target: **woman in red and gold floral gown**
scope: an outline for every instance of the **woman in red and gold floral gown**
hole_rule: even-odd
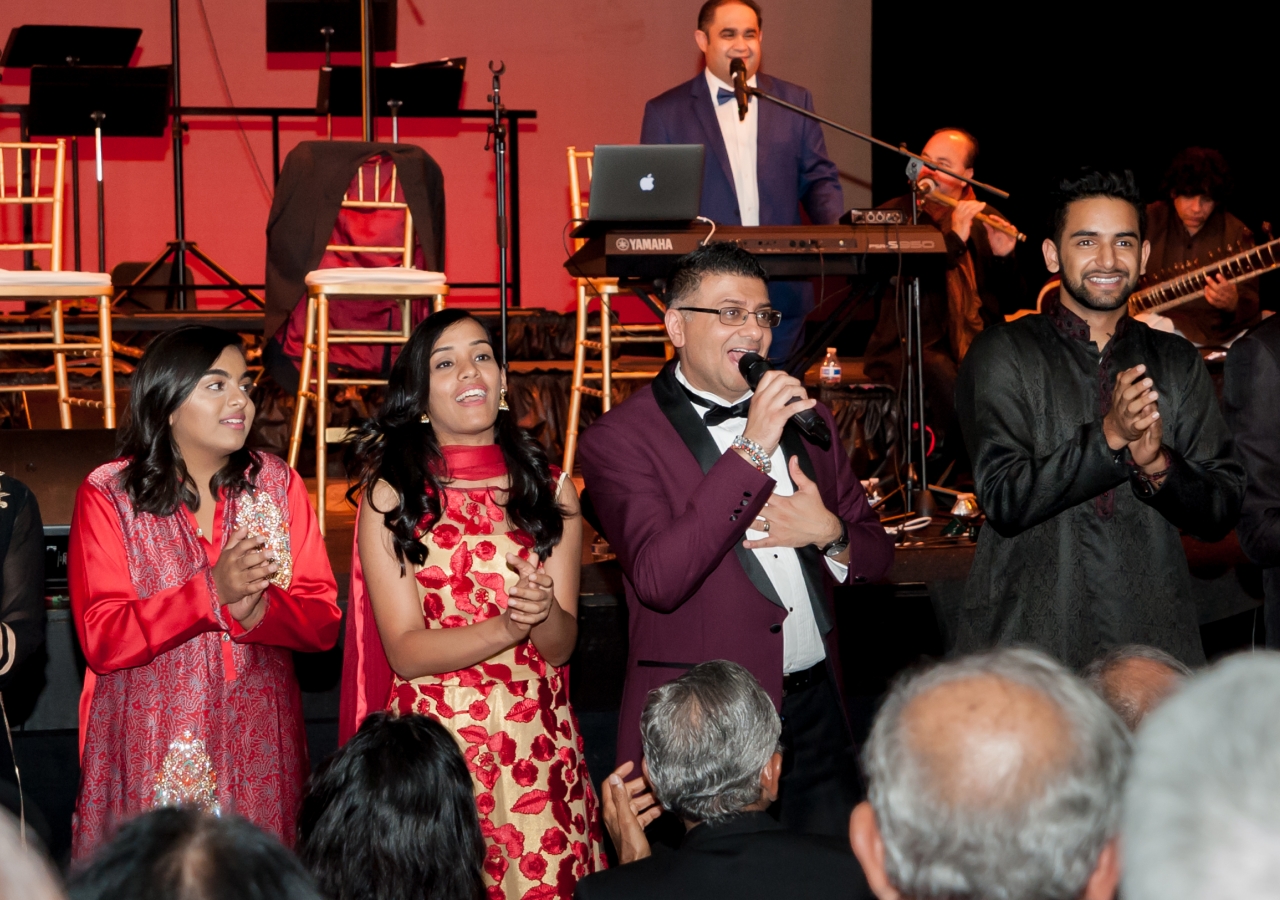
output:
[[[340,619],[333,576],[304,484],[293,470],[273,456],[243,450],[254,412],[240,339],[220,329],[189,325],[161,336],[150,344],[133,377],[128,420],[122,433],[122,458],[95,469],[78,490],[71,529],[68,570],[73,619],[88,664],[80,712],[82,776],[73,825],[73,856],[81,861],[109,839],[124,820],[157,805],[186,805],[243,816],[291,845],[308,764],[300,696],[290,652],[327,650],[336,642]]]
[[[572,897],[577,880],[603,866],[599,812],[568,697],[565,665],[574,647],[582,523],[572,482],[550,469],[540,448],[518,428],[505,404],[505,379],[484,326],[463,311],[450,310],[430,316],[417,328],[392,369],[386,402],[357,445],[364,495],[358,521],[348,625],[340,738],[349,737],[363,716],[376,709],[431,715],[454,731],[472,774],[487,852],[484,867],[490,900],[538,900]]]

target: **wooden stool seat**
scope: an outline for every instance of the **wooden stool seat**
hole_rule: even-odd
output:
[[[297,468],[308,402],[316,406],[316,445],[317,515],[322,535],[327,528],[327,444],[346,440],[347,429],[328,427],[328,391],[331,386],[384,386],[387,379],[368,375],[334,377],[329,374],[330,348],[336,345],[403,345],[408,341],[414,327],[412,301],[430,298],[433,313],[444,308],[449,289],[444,273],[412,268],[415,240],[412,215],[407,204],[398,196],[395,166],[389,166],[389,181],[382,181],[383,156],[377,155],[364,164],[353,179],[356,199],[344,195],[343,211],[400,210],[403,215],[403,235],[396,245],[382,246],[365,244],[327,243],[325,251],[351,255],[351,259],[367,259],[372,255],[399,257],[402,265],[329,267],[313,270],[304,277],[307,295],[300,377],[288,456],[290,466]],[[351,301],[390,302],[399,310],[399,327],[383,329],[340,329],[331,327],[330,302],[333,297]]]
[[[51,353],[54,364],[54,382],[0,387],[7,392],[56,391],[61,428],[72,428],[71,406],[102,408],[105,428],[116,427],[111,311],[112,287],[108,273],[62,271],[62,243],[66,139],[59,139],[53,143],[0,143],[0,204],[30,207],[33,221],[49,227],[49,240],[37,241],[32,237],[16,242],[0,240],[0,251],[49,251],[49,268],[44,270],[0,269],[0,298],[48,303],[49,316],[31,315],[0,318],[0,323],[21,321],[22,329],[0,331],[0,352]],[[101,401],[72,397],[68,386],[67,355],[96,357],[100,362]],[[67,307],[88,306],[92,303],[97,317],[97,335],[68,335],[64,327]],[[44,161],[45,151],[52,151],[52,184],[42,184],[42,173],[51,171]],[[12,150],[14,164],[7,167],[5,155]],[[14,186],[6,183],[6,172],[14,174]]]

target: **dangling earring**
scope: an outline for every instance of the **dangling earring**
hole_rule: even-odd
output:
[[[428,414],[424,412],[420,417],[420,422],[423,424],[430,424],[430,419]]]
[[[510,408],[507,402],[507,391],[505,387],[502,387],[500,394],[500,401],[498,409],[500,411],[510,411]]]

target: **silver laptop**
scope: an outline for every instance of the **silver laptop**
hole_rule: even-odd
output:
[[[705,149],[702,144],[669,144],[665,145],[596,145],[588,217],[590,222],[689,222],[699,215]]]

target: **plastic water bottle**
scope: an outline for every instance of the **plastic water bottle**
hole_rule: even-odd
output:
[[[841,382],[842,368],[834,347],[828,347],[826,355],[821,364],[820,373],[820,382],[825,385],[838,386]]]

